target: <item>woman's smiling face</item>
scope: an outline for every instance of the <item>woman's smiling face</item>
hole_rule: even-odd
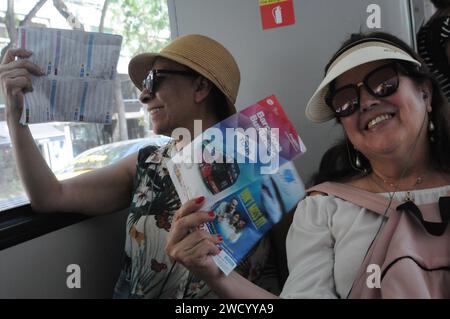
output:
[[[173,130],[179,127],[186,127],[192,124],[195,118],[202,118],[198,113],[199,109],[194,102],[194,90],[193,79],[196,77],[173,74],[161,80],[157,90],[151,94],[145,89],[141,92],[140,101],[146,105],[149,112],[152,125],[152,129],[155,133],[170,136]],[[186,67],[167,59],[162,58],[158,58],[153,67],[154,70],[189,71]]]
[[[421,129],[427,122],[427,112],[431,112],[431,95],[430,88],[426,85],[418,85],[410,78],[398,71],[399,77],[399,84],[397,90],[391,95],[384,97],[376,97],[370,94],[364,86],[359,87],[359,108],[353,114],[341,118],[341,122],[352,144],[370,160],[375,157],[382,157],[387,158],[391,155],[408,154],[409,147],[419,138],[425,143],[426,131]],[[335,82],[335,90],[347,85],[360,83],[367,74],[376,69],[391,62],[386,60],[365,63],[346,72],[337,78]]]

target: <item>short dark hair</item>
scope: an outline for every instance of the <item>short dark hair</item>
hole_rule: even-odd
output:
[[[234,113],[230,108],[228,104],[228,101],[224,93],[217,88],[214,84],[212,84],[212,88],[209,94],[210,102],[210,106],[212,107],[212,111],[215,115],[219,121],[221,121],[232,115]]]
[[[432,4],[439,10],[442,10],[447,8],[450,7],[450,0],[431,0]]]
[[[430,156],[433,166],[438,170],[450,173],[450,158],[447,154],[450,144],[450,107],[447,100],[443,95],[438,83],[433,75],[429,71],[426,65],[414,50],[404,42],[393,35],[381,32],[365,33],[354,34],[345,42],[337,52],[344,47],[350,45],[354,42],[362,40],[366,38],[377,38],[388,41],[405,51],[421,63],[420,67],[412,63],[401,61],[395,61],[401,66],[401,70],[417,84],[422,84],[426,82],[430,82],[433,89],[430,119],[434,123],[435,129],[433,132],[434,143],[430,143]],[[370,162],[360,152],[357,155],[355,150],[349,139],[346,137],[326,151],[322,158],[318,172],[314,174],[309,184],[313,185],[326,181],[345,181],[371,172]],[[352,163],[355,163],[356,155],[359,157],[362,165],[361,169],[356,169]],[[327,71],[332,62],[337,56],[335,54],[327,65],[325,69]],[[330,83],[330,89],[333,88],[334,83]]]

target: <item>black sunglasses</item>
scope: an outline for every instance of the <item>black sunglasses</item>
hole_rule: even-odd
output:
[[[361,83],[354,84],[350,84],[333,91],[331,89],[326,99],[327,105],[331,107],[334,112],[336,117],[344,117],[353,114],[360,106],[360,89],[363,85],[370,94],[375,97],[386,97],[392,95],[397,91],[399,84],[399,78],[396,64],[391,63],[382,66],[373,70],[365,76]]]
[[[198,76],[198,73],[192,71],[170,70],[156,69],[154,70],[150,70],[150,71],[145,79],[143,80],[142,85],[142,89],[147,89],[150,94],[154,94],[158,88],[161,79],[166,77],[170,75],[177,75],[188,76],[193,77]]]

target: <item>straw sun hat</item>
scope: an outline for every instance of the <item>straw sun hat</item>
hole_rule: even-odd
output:
[[[349,70],[363,64],[374,61],[388,59],[408,61],[416,64],[420,67],[421,63],[415,59],[408,53],[391,42],[383,39],[375,38],[368,38],[355,42],[344,48],[338,52],[334,61],[330,66],[324,78],[308,103],[305,112],[307,118],[314,122],[325,122],[334,118],[335,116],[331,108],[326,104],[325,99],[329,91],[329,84],[333,82],[337,77]]]
[[[240,82],[240,73],[236,62],[231,54],[226,48],[216,41],[206,36],[193,34],[178,37],[166,46],[158,53],[146,53],[140,54],[131,59],[128,69],[130,78],[136,87],[142,90],[142,82],[152,68],[157,57],[163,57],[171,60],[188,67],[211,81],[227,98],[230,110],[235,111],[235,104]]]

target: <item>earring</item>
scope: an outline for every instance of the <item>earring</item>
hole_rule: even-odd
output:
[[[355,157],[355,165],[357,168],[361,168],[362,165],[359,157],[358,152]]]
[[[429,132],[433,132],[435,129],[435,128],[433,123],[430,119],[428,128]]]
[[[429,138],[431,142],[434,142],[433,131],[434,133],[435,128],[433,123],[431,119],[429,121],[428,130],[429,134]]]

